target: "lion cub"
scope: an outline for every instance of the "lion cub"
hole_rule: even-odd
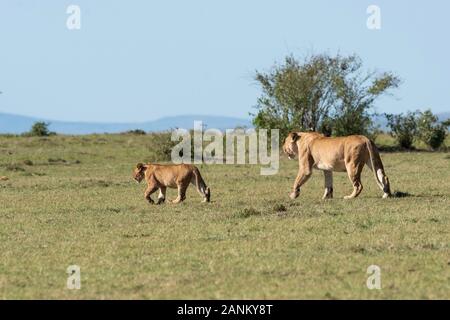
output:
[[[138,163],[134,171],[133,178],[139,183],[145,178],[148,185],[145,194],[145,198],[149,203],[153,204],[154,202],[150,196],[159,189],[159,194],[157,204],[160,204],[164,202],[166,197],[166,188],[178,188],[178,196],[172,203],[179,203],[185,200],[186,191],[190,183],[196,186],[198,192],[203,196],[203,202],[210,202],[210,189],[206,185],[197,167],[193,165],[185,164],[173,165],[149,164]]]

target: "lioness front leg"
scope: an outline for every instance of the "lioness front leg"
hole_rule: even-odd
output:
[[[325,187],[324,195],[323,195],[322,199],[332,199],[333,197],[333,175],[332,171],[324,171]]]
[[[166,194],[166,187],[162,187],[162,185],[159,190],[158,200],[157,203],[158,205],[163,203],[165,202]]]
[[[311,169],[306,171],[300,170],[298,174],[294,184],[292,193],[290,194],[290,198],[293,200],[297,198],[298,197],[300,193],[300,189],[303,184],[311,177],[312,173]]]

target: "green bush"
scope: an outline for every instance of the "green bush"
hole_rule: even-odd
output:
[[[423,112],[418,112],[417,124],[418,132],[418,138],[433,150],[440,148],[444,142],[446,138],[447,134],[446,128],[444,124],[438,122],[438,118],[430,111],[432,110],[427,110]]]
[[[138,135],[146,135],[146,132],[144,130],[140,129],[136,129],[134,130],[130,130],[123,133],[123,134]]]
[[[388,126],[390,129],[390,133],[397,141],[400,147],[407,149],[411,149],[414,139],[417,134],[417,130],[416,113],[409,112],[406,114],[400,114],[396,115],[392,114],[385,114],[388,122]]]
[[[31,136],[44,137],[54,135],[56,135],[56,133],[50,131],[48,127],[49,127],[50,123],[38,121],[33,124],[29,132],[26,133],[25,136]]]
[[[149,138],[150,143],[149,148],[152,154],[151,161],[160,162],[165,162],[171,160],[171,152],[173,148],[178,142],[171,141],[171,132],[162,132],[160,133],[152,133]]]

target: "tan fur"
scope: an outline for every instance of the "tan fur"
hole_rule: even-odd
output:
[[[158,204],[165,202],[166,192],[167,188],[178,188],[178,196],[172,203],[179,203],[185,200],[186,191],[190,183],[196,186],[198,192],[203,196],[203,202],[210,202],[210,190],[206,185],[197,167],[193,165],[185,164],[174,165],[146,164],[138,163],[135,169],[133,176],[138,183],[145,179],[147,183],[147,188],[145,192],[145,198],[149,203],[153,204],[154,202],[150,196],[159,189]]]
[[[355,135],[343,137],[325,137],[324,135],[314,132],[292,132],[286,138],[283,147],[283,151],[292,159],[298,155],[299,161],[299,171],[290,197],[294,199],[298,197],[300,193],[300,187],[310,178],[313,169],[324,170],[325,182],[325,188],[324,199],[333,197],[332,176],[332,172],[347,172],[350,180],[353,186],[353,191],[351,195],[345,197],[345,199],[349,199],[357,197],[363,189],[361,181],[361,173],[365,163],[373,171],[377,184],[384,191],[383,198],[389,197],[391,194],[389,180],[385,173],[383,165],[378,151],[374,143],[366,137],[361,135]]]

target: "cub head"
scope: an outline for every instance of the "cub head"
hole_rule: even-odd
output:
[[[148,167],[148,166],[142,163],[138,163],[135,168],[133,173],[133,177],[139,184],[145,177],[145,172]]]
[[[294,159],[295,157],[298,153],[298,149],[297,142],[300,138],[300,134],[296,132],[293,132],[288,134],[288,135],[285,139],[283,146],[283,151],[289,158],[290,159]]]

